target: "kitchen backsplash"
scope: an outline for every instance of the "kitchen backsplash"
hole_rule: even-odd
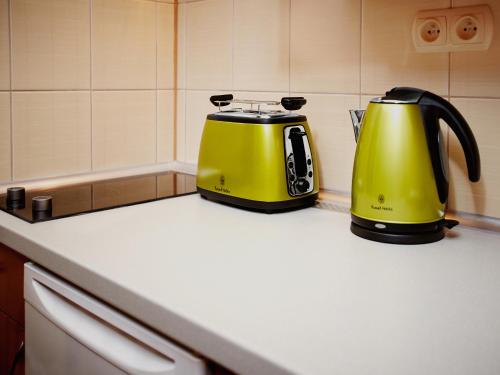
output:
[[[143,0],[0,0],[0,183],[5,182],[75,174],[171,161],[174,155],[174,5]]]
[[[182,161],[196,162],[199,142],[206,114],[215,110],[208,100],[211,94],[231,92],[241,98],[278,99],[286,95],[304,95],[309,101],[301,111],[308,116],[318,150],[322,189],[349,195],[355,144],[348,109],[364,108],[369,100],[395,86],[412,86],[427,89],[443,96],[455,105],[469,122],[477,139],[482,159],[482,179],[477,185],[468,182],[463,154],[453,133],[447,131],[451,179],[449,207],[453,210],[495,217],[500,217],[500,104],[500,2],[496,0],[424,0],[412,1],[390,0],[205,0],[179,5],[178,51],[177,157]],[[414,15],[419,10],[465,6],[474,4],[489,4],[495,17],[495,34],[489,51],[450,53],[415,53],[410,33]]]
[[[308,116],[318,150],[322,189],[349,195],[355,143],[347,109],[364,107],[370,99],[397,85],[421,87],[440,94],[457,106],[469,122],[477,138],[482,158],[482,178],[479,184],[468,183],[464,159],[455,136],[447,131],[451,179],[449,207],[454,210],[500,218],[500,129],[500,2],[495,0],[203,0],[184,2],[178,5],[177,58],[175,62],[175,6],[163,0],[0,0],[0,183],[123,168],[165,162],[175,159],[196,163],[200,138],[206,114],[215,110],[208,100],[211,94],[231,92],[242,98],[277,99],[287,95],[304,95],[309,101],[301,111]],[[495,34],[489,51],[450,53],[415,53],[410,34],[411,24],[417,10],[486,4],[492,8],[495,20]]]

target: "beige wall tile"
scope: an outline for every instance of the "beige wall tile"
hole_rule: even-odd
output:
[[[176,92],[177,97],[176,130],[176,160],[185,161],[187,160],[186,149],[186,90],[181,89]]]
[[[198,91],[186,90],[186,106],[187,110],[185,114],[185,161],[195,163],[197,163],[200,142],[203,129],[207,115],[218,110],[210,103],[209,98],[212,95],[223,94],[227,92],[209,91]]]
[[[92,128],[93,166],[94,170],[102,170],[137,165],[154,163],[156,158],[156,91],[106,91],[92,92]]]
[[[9,21],[8,0],[0,0],[0,90],[6,90],[10,89],[10,61],[9,30]]]
[[[481,180],[477,183],[472,183],[468,180],[464,154],[460,145],[453,132],[449,131],[450,173],[450,194],[449,205],[450,209],[490,216],[500,217],[500,191],[498,187],[500,183],[500,166],[499,162],[500,146],[498,142],[500,138],[500,129],[497,125],[500,117],[500,100],[488,99],[468,99],[452,98],[452,102],[463,115],[471,127],[477,141],[481,158]]]
[[[238,99],[257,100],[280,101],[282,97],[289,96],[287,91],[279,92],[266,92],[244,91],[233,91],[234,98]],[[262,108],[281,110],[285,110],[280,106],[266,106]]]
[[[456,52],[451,54],[450,91],[450,95],[455,96],[497,97],[500,98],[500,1],[496,0],[453,0],[453,7],[484,4],[488,4],[492,10],[495,24],[492,43],[488,51],[484,51]]]
[[[81,92],[17,92],[12,94],[13,164],[13,174],[15,180],[19,180],[79,173],[90,171],[91,160],[90,155],[90,92]]]
[[[368,94],[386,91],[395,86],[410,86],[422,88],[443,95],[448,95],[448,53],[416,53],[411,38],[411,27],[415,14],[419,10],[446,8],[450,5],[449,0],[421,0],[417,1],[385,0],[363,0],[362,9],[362,43],[361,56],[362,60],[361,73],[361,92]]]
[[[166,162],[174,160],[174,92],[171,90],[159,90],[157,94],[157,162]]]
[[[150,1],[132,0],[93,0],[92,19],[92,72],[93,88],[102,89],[149,89],[156,88],[156,4]]]
[[[233,21],[233,0],[206,0],[188,4],[186,10],[186,88],[191,89],[216,89],[225,90],[232,89],[232,59]]]
[[[289,0],[256,0],[252,1],[242,0],[235,0],[234,37],[234,90],[268,91],[289,91],[289,24],[290,4]]]
[[[159,3],[157,5],[157,87],[161,89],[172,89],[174,86],[174,43],[175,34],[174,29],[174,5]]]
[[[338,93],[359,93],[360,77],[360,42],[361,2],[349,0],[317,0],[311,1],[291,0],[291,56],[290,60],[291,78],[290,86],[292,91]]]
[[[11,2],[12,10],[12,88],[21,90],[86,89],[90,88],[90,21],[89,0],[47,0],[43,1],[35,0],[16,0]]]
[[[186,14],[187,4],[179,4],[177,8],[178,25],[177,28],[177,78],[177,89],[186,89]]]
[[[10,104],[10,93],[0,93],[0,181],[7,181],[11,179],[11,143]]]
[[[358,108],[360,99],[358,95],[302,94],[309,102],[299,111],[306,115],[312,132],[317,151],[320,173],[320,187],[327,190],[331,190],[343,193],[347,193],[351,191],[352,169],[356,145],[351,121],[348,110]]]

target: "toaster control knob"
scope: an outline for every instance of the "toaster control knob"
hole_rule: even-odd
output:
[[[296,186],[297,190],[301,193],[303,193],[307,192],[310,186],[309,182],[307,180],[303,179],[299,179],[297,182]]]

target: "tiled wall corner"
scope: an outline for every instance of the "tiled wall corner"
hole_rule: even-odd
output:
[[[92,161],[94,170],[103,170],[145,164],[151,164],[155,162],[156,158],[156,92],[150,90],[146,91],[136,90],[134,91],[95,91],[92,95]]]
[[[33,0],[16,0],[11,2],[12,36],[12,88],[16,90],[90,89],[90,58],[89,54],[90,42],[90,15],[89,0],[47,0],[43,1]]]
[[[114,0],[93,0],[92,17],[92,85],[94,89],[156,89],[156,3],[148,1]]]
[[[157,35],[156,39],[157,47],[157,68],[157,89],[174,89],[174,61],[175,57],[174,44],[175,35],[174,24],[174,19],[175,7],[173,4],[159,3],[158,2],[156,15],[157,19]]]
[[[289,64],[290,56],[289,52],[290,38],[290,0],[234,0],[234,89],[252,91],[289,91]]]
[[[450,192],[449,207],[453,210],[465,212],[470,212],[493,217],[500,217],[500,192],[498,188],[500,184],[500,168],[499,159],[500,147],[498,141],[500,137],[500,128],[497,123],[500,116],[500,99],[456,98],[452,98],[452,102],[463,115],[470,125],[477,141],[481,159],[481,180],[477,183],[472,183],[468,180],[464,154],[460,145],[453,132],[449,131],[450,167]]]
[[[64,92],[12,92],[12,102],[13,176],[14,180],[20,180],[61,175],[66,175],[90,171],[90,99],[89,92],[83,91],[68,91]]]
[[[174,112],[174,90],[159,90],[157,93],[157,119],[156,117],[157,127],[156,132],[157,162],[166,162],[174,160]]]
[[[10,93],[6,92],[0,92],[0,182],[7,181],[11,179],[11,133],[10,110]]]
[[[0,0],[0,90],[10,90],[10,52],[9,29],[9,4],[8,0]]]
[[[451,54],[450,87],[450,96],[478,97],[491,97],[500,98],[500,1],[496,0],[453,0],[453,7],[484,4],[488,4],[492,11],[495,22],[493,39],[490,47],[487,51],[467,52],[459,52]]]
[[[211,89],[228,90],[232,89],[233,63],[232,59],[233,21],[233,0],[206,0],[190,4],[187,9],[186,32],[186,89]]]
[[[290,69],[290,91],[295,92],[332,93],[358,93],[360,84],[360,46],[361,0],[319,0],[313,1],[291,0]]]
[[[407,86],[423,88],[441,95],[448,95],[448,70],[449,58],[448,53],[416,53],[411,38],[411,25],[416,12],[420,10],[446,8],[450,6],[450,0],[424,0],[414,1],[388,0],[362,0],[362,21],[361,70],[361,93],[370,94],[386,91],[395,86]]]

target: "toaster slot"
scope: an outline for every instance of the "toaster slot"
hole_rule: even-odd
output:
[[[303,137],[307,135],[305,132],[300,130],[297,126],[290,129],[289,138],[292,144],[292,150],[294,158],[295,166],[295,172],[297,177],[305,177],[307,172],[306,159]]]
[[[285,157],[287,176],[287,182],[288,192],[290,196],[300,196],[311,192],[314,188],[314,176],[312,156],[307,133],[302,125],[289,126],[284,128]]]

